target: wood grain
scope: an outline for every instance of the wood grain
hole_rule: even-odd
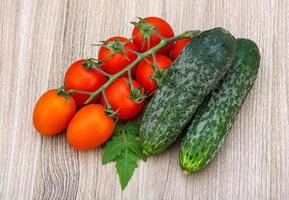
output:
[[[0,199],[151,199],[289,199],[289,139],[288,135],[289,125],[289,49],[289,0],[234,0],[230,1],[220,0],[211,1],[207,0],[148,0],[144,1],[132,0],[49,0],[45,1],[37,0],[1,0],[0,5],[0,130]],[[176,33],[191,29],[207,29],[217,26],[228,28],[236,37],[245,37],[255,40],[260,48],[262,57],[261,66],[256,84],[244,104],[233,129],[224,146],[213,163],[200,173],[189,176],[185,176],[178,166],[178,143],[162,155],[150,158],[146,163],[141,163],[125,192],[121,192],[113,164],[102,167],[100,160],[102,151],[78,152],[68,147],[64,134],[53,138],[45,138],[38,135],[33,128],[31,120],[32,111],[35,101],[46,89],[56,87],[62,84],[63,75],[69,64],[78,58],[96,56],[98,50],[90,45],[114,35],[130,36],[132,26],[128,23],[137,17],[150,15],[163,17],[173,26]]]

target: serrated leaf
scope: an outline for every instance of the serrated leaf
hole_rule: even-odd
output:
[[[139,159],[146,161],[147,157],[143,152],[142,144],[136,137],[131,135],[127,135],[128,146],[127,146],[131,152],[132,151]]]
[[[111,139],[107,143],[104,148],[104,152],[102,162],[104,165],[110,161],[115,161],[118,175],[122,190],[126,187],[133,174],[135,169],[137,166],[137,161],[141,159],[142,160],[146,161],[147,157],[143,153],[143,148],[138,136],[139,132],[140,124],[137,122],[129,122],[125,123],[119,123],[115,128],[114,133]]]
[[[115,127],[113,134],[113,138],[115,136],[121,135],[123,130],[122,126],[120,125],[122,124],[117,124]]]
[[[104,148],[104,153],[102,159],[102,164],[107,164],[107,163],[116,159],[126,147],[126,143],[125,145],[123,138],[122,140],[118,135],[118,137],[114,137],[108,142],[107,143]]]
[[[120,183],[121,185],[121,189],[124,190],[132,176],[135,170],[136,167],[137,169],[137,162],[136,164],[137,158],[137,157],[127,149],[124,150],[124,155],[119,159],[116,162],[116,167],[119,178]]]
[[[138,135],[139,133],[140,128],[140,124],[136,122],[127,122],[125,125],[125,129],[128,134]]]

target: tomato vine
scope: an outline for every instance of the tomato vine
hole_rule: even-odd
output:
[[[158,69],[156,65],[155,55],[158,50],[168,45],[169,44],[184,38],[193,37],[199,34],[201,32],[197,31],[187,31],[183,33],[173,37],[169,38],[160,37],[158,34],[156,34],[161,40],[159,44],[148,50],[142,53],[137,52],[133,50],[126,48],[123,45],[123,50],[129,51],[137,55],[137,58],[130,64],[120,71],[112,75],[109,74],[98,68],[102,65],[101,62],[93,58],[89,58],[85,64],[85,67],[89,69],[95,69],[107,77],[108,77],[108,79],[105,84],[104,84],[99,88],[96,90],[92,92],[71,89],[66,91],[64,91],[68,94],[75,93],[88,94],[89,96],[85,103],[86,104],[90,103],[98,94],[103,93],[106,88],[111,85],[112,82],[126,73],[128,73],[129,79],[129,85],[131,90],[134,95],[131,98],[138,102],[142,101],[145,97],[140,91],[136,91],[139,89],[137,88],[133,88],[132,84],[131,83],[131,72],[132,68],[138,64],[141,61],[149,56],[153,55],[154,61],[153,68],[156,74],[158,74]],[[104,46],[105,48],[105,44],[102,44],[98,45],[95,46]]]

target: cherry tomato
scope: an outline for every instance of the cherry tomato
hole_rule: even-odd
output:
[[[69,123],[76,111],[76,104],[74,100],[71,96],[66,98],[63,96],[58,95],[55,89],[51,89],[42,95],[38,100],[34,108],[33,117],[33,123],[36,130],[41,134],[47,136],[52,136],[62,132],[65,128],[66,129]]]
[[[110,74],[114,74],[120,71],[135,60],[137,57],[137,55],[127,50],[123,49],[124,48],[130,49],[134,51],[138,51],[135,45],[126,38],[118,36],[119,37],[113,37],[109,39],[105,42],[106,47],[101,47],[99,51],[98,58],[103,64],[104,62],[103,70],[108,73]]]
[[[85,60],[78,60],[69,67],[65,75],[64,82],[65,88],[66,90],[73,89],[85,91],[90,92],[92,92],[98,89],[106,82],[107,78],[102,74],[96,70],[94,69],[87,69],[87,68],[83,66]],[[89,94],[72,93],[72,97],[75,99],[76,103],[79,108],[83,106],[85,101],[89,98]],[[100,96],[96,96],[96,98],[91,102],[95,102],[99,97]]]
[[[157,84],[156,84],[155,80],[152,79],[154,72],[152,65],[150,65],[154,63],[152,55],[147,58],[147,60],[143,60],[138,64],[136,72],[136,79],[139,84],[144,88],[146,92],[151,93],[149,94],[154,93],[157,88]],[[168,67],[172,64],[172,61],[167,57],[163,55],[157,54],[156,55],[156,61],[158,69],[164,69]]]
[[[143,19],[146,23],[145,25],[143,22],[139,21],[141,27],[136,27],[133,29],[132,36],[134,37],[133,42],[139,50],[140,52],[144,52],[160,43],[161,39],[154,34],[151,34],[150,37],[146,35],[148,34],[147,28],[151,30],[154,29],[158,32],[158,34],[162,36],[162,37],[169,38],[174,36],[174,34],[173,30],[169,24],[164,20],[160,18],[154,17],[147,17]],[[172,48],[172,44],[170,44],[165,47],[159,50],[158,53],[163,54],[168,54]],[[156,28],[150,27],[152,26],[147,26],[146,24],[152,25],[156,27]],[[145,39],[144,44],[142,44],[143,36]],[[148,38],[150,38],[150,43],[148,43]],[[140,28],[143,27],[145,28]]]
[[[139,114],[140,114],[144,106],[144,102],[137,103],[133,100],[130,97],[131,92],[130,90],[129,83],[127,78],[121,77],[114,81],[105,91],[106,96],[109,103],[114,111],[118,111],[117,112],[119,119],[123,120],[127,120],[135,117]],[[132,80],[132,81],[134,88],[138,88],[141,86],[134,80]],[[104,97],[102,95],[101,101],[102,105],[105,105]]]
[[[186,38],[179,40],[176,42],[175,43],[171,51],[170,56],[174,61],[178,56],[179,56],[183,49],[186,45],[187,43],[191,41],[191,38]]]
[[[95,148],[99,146],[108,140],[112,134],[114,127],[114,122],[113,118],[109,117],[105,114],[105,109],[102,105],[98,104],[91,104],[86,106],[85,106],[78,111],[73,118],[70,123],[67,130],[67,140],[70,145],[76,149],[81,150],[87,150]]]

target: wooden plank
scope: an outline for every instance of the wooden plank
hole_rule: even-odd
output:
[[[191,0],[149,0],[145,1],[129,0],[103,0],[93,1],[75,0],[51,1],[30,0],[18,1],[0,1],[0,84],[0,199],[243,199],[286,199],[289,195],[289,139],[288,135],[289,125],[289,71],[288,67],[289,23],[289,2],[285,0],[239,0],[227,1],[219,0],[213,1]],[[178,166],[178,144],[174,145],[170,150],[159,156],[149,158],[147,162],[140,164],[126,190],[121,192],[113,164],[102,166],[100,162],[102,151],[78,152],[68,146],[63,135],[51,138],[42,137],[36,134],[31,122],[32,110],[36,99],[48,88],[60,87],[66,69],[70,63],[79,58],[97,57],[97,49],[90,45],[116,35],[130,36],[132,27],[128,22],[133,21],[138,16],[144,17],[151,15],[164,18],[173,26],[176,33],[192,29],[204,30],[217,26],[225,27],[238,37],[247,37],[254,40],[260,47],[262,57],[258,80],[241,110],[231,134],[215,160],[209,167],[197,174],[185,176]]]

